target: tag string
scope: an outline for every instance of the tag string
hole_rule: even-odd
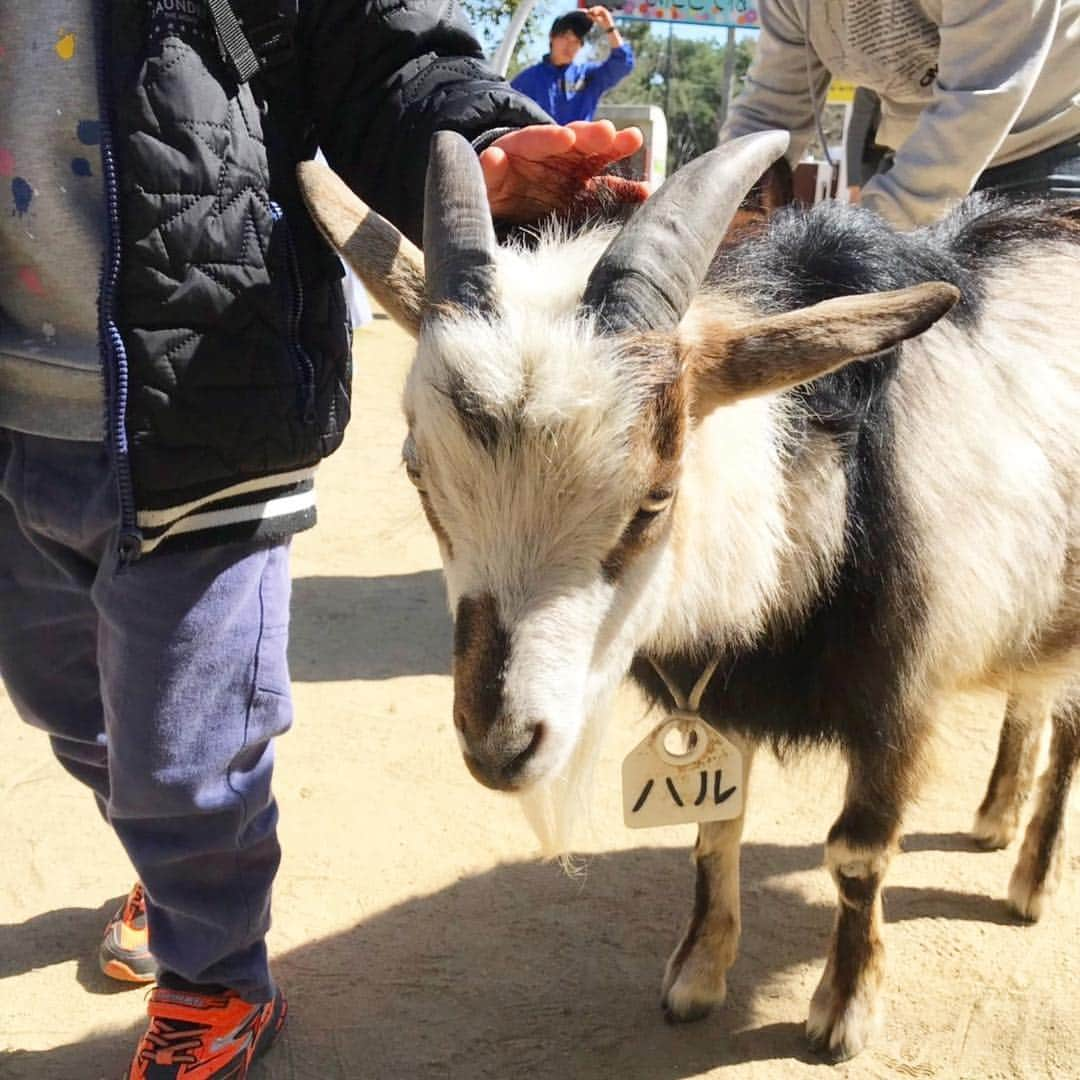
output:
[[[650,663],[665,685],[678,711],[687,712],[694,714],[699,714],[701,699],[719,664],[720,658],[717,654],[706,667],[694,685],[688,697],[684,697],[683,693],[673,682],[661,666],[653,658],[648,658]]]

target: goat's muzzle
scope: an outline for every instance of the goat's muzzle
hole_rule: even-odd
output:
[[[462,749],[466,764],[473,777],[484,786],[501,791],[515,791],[528,784],[528,764],[534,757],[543,740],[545,727],[542,723],[522,724],[500,721],[481,740],[471,741],[462,734]]]
[[[527,782],[527,765],[540,746],[543,736],[543,726],[540,722],[511,716],[505,711],[504,678],[509,661],[510,639],[499,618],[496,602],[491,593],[464,597],[458,603],[455,620],[454,668],[454,722],[468,766],[474,777],[486,786],[500,790],[514,790]]]

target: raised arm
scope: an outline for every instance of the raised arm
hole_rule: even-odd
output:
[[[615,24],[611,11],[602,5],[588,9],[588,14],[603,32],[610,47],[610,54],[603,62],[590,66],[589,78],[602,92],[606,92],[632,72],[635,61],[632,46],[623,40]]]

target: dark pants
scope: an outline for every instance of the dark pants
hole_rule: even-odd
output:
[[[1011,163],[986,169],[977,179],[972,190],[994,192],[1018,200],[1032,198],[1063,198],[1080,200],[1080,141],[1071,141],[1051,147],[1046,150]],[[886,173],[894,166],[894,153],[886,150],[876,165],[876,174]]]
[[[985,170],[975,183],[975,189],[995,192],[1017,199],[1040,197],[1080,199],[1080,141],[1073,141],[1055,146],[1027,158]]]
[[[102,446],[0,431],[0,675],[21,718],[48,733],[61,765],[93,790],[146,888],[151,949],[162,969],[189,982],[223,984],[255,1002],[273,994],[264,941],[269,922],[271,885],[279,863],[276,805],[270,790],[274,736],[287,730],[292,718],[286,654],[290,589],[287,544],[230,544],[203,550],[153,555],[118,572],[116,558],[118,517],[115,479]]]

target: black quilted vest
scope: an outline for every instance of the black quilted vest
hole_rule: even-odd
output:
[[[315,134],[297,65],[279,71],[273,81],[240,83],[223,58],[200,0],[159,0],[154,4],[121,0],[113,5],[112,45],[104,59],[111,96],[108,109],[115,160],[115,224],[119,227],[119,271],[113,305],[124,354],[107,359],[126,368],[114,381],[109,410],[121,410],[135,503],[140,511],[177,505],[244,480],[312,465],[339,445],[349,414],[350,343],[337,260],[316,233],[300,201],[294,178],[294,163],[314,153]]]
[[[102,27],[103,160],[110,218],[109,249],[101,306],[109,440],[116,463],[121,499],[121,554],[128,559],[173,545],[286,535],[315,522],[311,468],[340,444],[349,414],[350,342],[337,258],[321,239],[300,201],[294,167],[321,146],[333,167],[365,200],[415,240],[421,234],[424,179],[430,138],[436,129],[456,130],[480,146],[497,130],[550,120],[485,67],[479,45],[454,5],[443,0],[300,0],[293,60],[244,83],[225,60],[202,0],[96,0]],[[281,0],[234,0],[251,22]]]

